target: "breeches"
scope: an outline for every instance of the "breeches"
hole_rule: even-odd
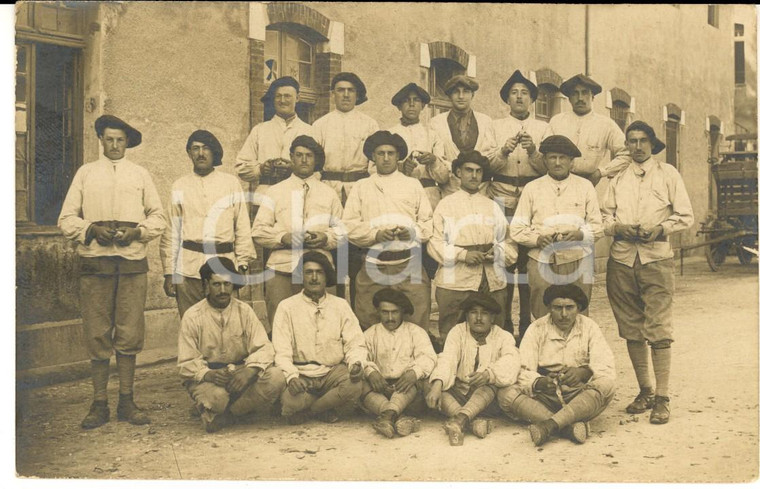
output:
[[[231,414],[239,416],[254,412],[262,414],[268,413],[272,405],[279,397],[285,387],[285,380],[284,375],[280,368],[275,366],[270,366],[265,371],[261,372],[257,380],[238,395],[232,397],[225,388],[210,382],[197,382],[190,380],[183,382],[196,405],[217,414],[223,413],[228,407]]]
[[[299,377],[307,384],[306,392],[294,395],[286,388],[283,392],[281,398],[283,416],[289,416],[309,408],[312,412],[319,413],[332,408],[347,413],[354,409],[360,398],[362,391],[362,382],[351,382],[346,364],[335,365],[325,376],[314,378],[303,376]]]

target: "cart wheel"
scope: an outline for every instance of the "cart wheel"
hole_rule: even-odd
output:
[[[746,265],[751,264],[754,256],[752,253],[744,249],[743,246],[749,247],[750,248],[757,249],[757,242],[755,238],[750,236],[751,237],[746,237],[737,241],[736,245],[737,255],[739,260],[741,264]]]
[[[712,271],[718,271],[718,268],[724,263],[729,250],[729,242],[719,242],[721,243],[713,244],[706,248],[706,257],[708,264]]]

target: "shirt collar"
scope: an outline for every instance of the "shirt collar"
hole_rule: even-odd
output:
[[[654,159],[651,157],[644,162],[640,164],[632,161],[631,167],[634,173],[638,176],[643,176],[652,170],[654,166]]]
[[[509,115],[510,118],[517,122],[522,123],[526,123],[530,118],[530,113],[529,111],[524,119],[520,119],[516,117],[510,112]]]
[[[324,306],[328,296],[327,292],[315,303],[312,299],[305,295],[304,291],[302,289],[301,294],[301,296],[304,301],[314,307],[320,308],[320,307]]]
[[[560,329],[553,324],[550,313],[547,318],[547,323],[549,326],[549,338],[553,340],[557,339],[565,341],[570,339],[574,335],[580,334],[580,329],[581,315],[580,312],[576,318],[575,323],[571,329],[565,337]]]
[[[298,118],[297,114],[294,114],[290,120],[286,120],[282,117],[277,114],[275,114],[272,119],[272,120],[276,121],[280,124],[286,126],[288,126],[294,123]]]

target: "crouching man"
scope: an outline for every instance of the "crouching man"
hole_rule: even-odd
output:
[[[227,257],[215,257],[208,260],[199,270],[205,298],[188,309],[182,318],[178,346],[178,366],[183,382],[201,415],[202,425],[208,433],[215,432],[232,422],[237,417],[253,413],[260,415],[271,413],[272,406],[285,388],[285,379],[281,370],[274,366],[274,350],[261,323],[250,306],[232,296],[232,290],[240,286],[233,284],[233,278],[237,275],[233,262]]]
[[[580,288],[573,284],[548,286],[542,299],[551,312],[532,323],[520,345],[522,367],[517,384],[499,393],[498,398],[499,405],[511,418],[531,422],[529,429],[532,440],[536,446],[542,445],[557,433],[578,443],[584,443],[588,435],[587,421],[599,415],[612,400],[615,389],[615,371],[613,355],[598,325],[589,317],[577,314],[588,306],[588,299]]]
[[[491,420],[478,417],[481,413],[496,417],[499,413],[498,406],[493,402],[498,392],[516,382],[520,369],[520,360],[513,336],[499,327],[494,327],[494,319],[502,312],[499,304],[489,295],[477,292],[470,295],[461,305],[465,321],[458,324],[449,332],[443,350],[430,377],[430,386],[426,396],[427,405],[444,413],[448,418],[444,426],[451,445],[463,445],[463,431],[468,425],[473,434],[483,439],[491,430],[492,426]]]
[[[406,436],[419,429],[419,420],[408,416],[401,416],[405,409],[412,404],[425,406],[422,399],[423,383],[435,366],[436,356],[431,342],[426,331],[419,326],[405,320],[414,313],[414,307],[409,299],[402,292],[386,287],[373,295],[373,303],[381,319],[380,323],[375,324],[366,330],[364,334],[368,353],[368,362],[364,372],[363,405],[371,413],[379,416],[373,424],[374,429],[390,439],[395,435]]]

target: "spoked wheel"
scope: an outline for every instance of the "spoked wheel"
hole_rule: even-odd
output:
[[[712,271],[718,271],[719,267],[724,263],[729,251],[730,241],[725,241],[719,243],[713,244],[706,248],[706,258],[709,266]]]
[[[738,239],[736,243],[737,256],[741,264],[746,265],[751,264],[753,259],[755,255],[751,252],[745,249],[745,247],[757,250],[758,248],[757,237],[753,236],[748,236],[741,239]]]

